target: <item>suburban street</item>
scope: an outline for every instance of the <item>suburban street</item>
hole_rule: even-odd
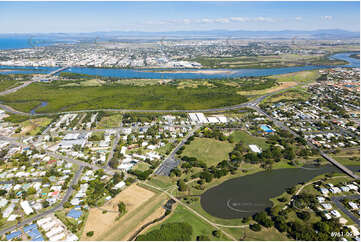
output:
[[[352,199],[358,199],[361,197],[358,195],[352,195],[348,196],[337,196],[331,197],[331,200],[335,203],[338,208],[350,218],[358,225],[360,225],[360,221],[358,217],[357,217],[346,208],[341,202],[341,200],[345,198]]]
[[[57,211],[58,210],[63,208],[64,203],[68,201],[73,192],[73,185],[77,184],[79,180],[81,174],[84,167],[80,166],[75,173],[73,178],[69,185],[67,190],[63,198],[60,202],[59,204],[58,204],[46,211],[29,218],[26,219],[17,224],[4,229],[0,230],[0,236],[8,232],[10,232],[33,222],[43,217],[53,213]]]
[[[180,161],[181,160],[177,160],[175,157],[176,152],[183,146],[188,139],[188,138],[192,136],[196,130],[200,128],[200,126],[197,126],[191,130],[177,145],[168,156],[167,156],[156,170],[154,174],[158,175],[169,176],[171,170],[178,166]]]

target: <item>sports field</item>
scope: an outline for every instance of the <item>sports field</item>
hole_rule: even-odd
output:
[[[196,138],[188,145],[186,147],[182,154],[184,156],[194,157],[201,161],[205,162],[209,166],[214,165],[218,163],[223,160],[228,159],[228,155],[233,149],[233,145],[227,141],[220,141],[210,138]]]

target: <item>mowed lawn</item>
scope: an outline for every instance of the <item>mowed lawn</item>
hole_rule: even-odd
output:
[[[248,132],[242,131],[235,131],[230,135],[234,137],[235,143],[243,142],[241,143],[246,147],[251,144],[255,144],[264,149],[268,148],[269,145],[265,142],[266,140],[265,138],[261,137],[252,136],[247,133]]]
[[[233,145],[227,141],[220,141],[210,138],[195,138],[190,144],[185,146],[186,147],[182,154],[184,156],[194,157],[201,161],[205,162],[208,166],[215,165],[220,162],[224,160],[228,159],[228,155],[233,149]]]
[[[206,222],[183,206],[179,204],[178,205],[175,209],[163,222],[152,227],[145,232],[146,233],[156,229],[160,228],[162,224],[182,222],[187,223],[192,226],[193,231],[192,236],[192,240],[195,241],[197,236],[201,235],[205,235],[207,236],[212,240],[229,240],[228,236],[227,238],[222,232],[221,238],[217,238],[212,235],[212,231],[216,230],[216,228],[215,228]]]

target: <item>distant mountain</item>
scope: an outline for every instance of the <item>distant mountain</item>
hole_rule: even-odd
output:
[[[318,39],[327,40],[360,38],[360,32],[355,32],[338,29],[324,29],[322,30],[314,30],[310,31],[296,30],[268,31],[231,30],[218,30],[196,31],[179,31],[157,32],[126,31],[95,32],[85,33],[49,33],[45,34],[41,33],[27,34],[0,34],[0,38],[18,38],[31,37],[55,39],[70,40],[85,40],[94,38],[107,39],[136,39],[134,38],[143,39],[158,39],[163,38],[167,39],[172,38],[180,39],[201,38],[229,38],[252,39],[290,39],[294,38],[305,39]]]

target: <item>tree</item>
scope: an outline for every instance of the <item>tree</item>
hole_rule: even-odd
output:
[[[309,212],[305,211],[301,211],[303,212],[297,212],[297,216],[301,219],[305,221],[308,221],[309,220],[311,216]]]
[[[197,236],[196,240],[199,241],[210,241],[210,238],[208,236],[204,235],[201,235]]]
[[[249,227],[251,230],[256,231],[256,232],[261,231],[261,226],[258,224],[250,224]]]
[[[34,187],[30,187],[27,191],[28,195],[32,195],[36,193],[36,189]]]
[[[219,230],[214,230],[212,233],[213,236],[219,238],[220,238],[221,234]]]
[[[179,180],[178,183],[178,187],[179,191],[187,191],[188,190],[188,186],[186,184],[183,180]]]
[[[6,190],[2,189],[0,191],[0,196],[4,196],[7,192]]]
[[[50,205],[48,201],[44,200],[42,203],[42,207],[45,208],[49,207],[49,205]]]
[[[287,147],[284,152],[284,158],[289,160],[293,160],[296,156],[296,155],[292,147]]]
[[[86,233],[87,237],[92,237],[94,235],[94,231],[90,231]]]
[[[121,212],[121,214],[125,213],[126,209],[126,206],[124,202],[119,202],[118,205],[118,210],[120,214]]]
[[[316,230],[324,233],[329,233],[330,231],[330,226],[326,223],[321,221],[317,223],[314,226]]]

